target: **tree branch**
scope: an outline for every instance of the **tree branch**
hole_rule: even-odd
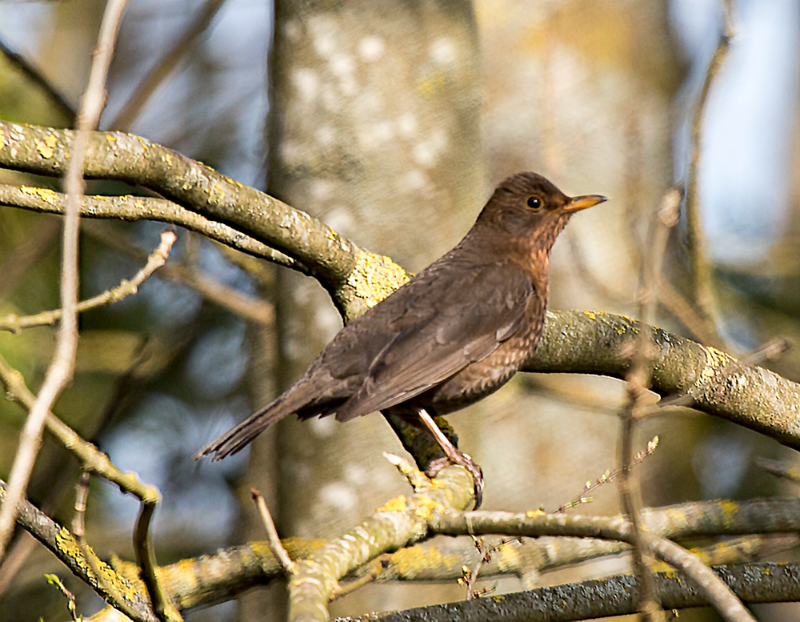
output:
[[[303,265],[253,238],[227,225],[216,222],[166,199],[126,195],[122,196],[84,196],[80,208],[80,215],[86,218],[111,219],[132,222],[147,220],[158,221],[179,226],[203,235],[229,247],[285,266],[305,274],[309,272]],[[24,209],[36,212],[63,215],[66,207],[66,195],[46,188],[0,184],[0,205]]]
[[[170,200],[213,221],[227,225],[241,233],[250,236],[304,264],[330,293],[344,317],[349,320],[375,304],[408,279],[408,273],[387,257],[369,252],[343,237],[322,222],[263,193],[233,180],[181,154],[138,136],[117,132],[93,132],[90,137],[84,171],[86,178],[117,180],[149,188]],[[0,121],[0,166],[25,172],[53,176],[62,175],[69,160],[67,146],[73,135],[72,131],[23,125]]]
[[[619,575],[598,580],[541,588],[529,591],[381,614],[347,618],[347,622],[462,622],[466,620],[480,620],[484,622],[507,622],[514,620],[560,622],[631,614],[637,612],[638,592],[634,577],[630,575]],[[740,599],[750,603],[767,603],[795,601],[800,599],[800,564],[760,563],[716,568],[714,571]],[[661,572],[656,575],[656,589],[665,609],[676,609],[703,606],[708,604],[700,593],[681,574]]]
[[[2,560],[14,526],[18,502],[23,498],[40,447],[42,431],[50,408],[64,387],[72,378],[78,338],[77,319],[79,217],[78,206],[84,189],[83,164],[90,131],[96,127],[105,102],[105,85],[119,27],[128,0],[110,0],[104,12],[87,84],[77,119],[77,131],[69,134],[70,161],[63,172],[67,201],[64,221],[60,291],[62,317],[57,334],[54,354],[39,392],[23,427],[9,477],[8,501],[0,510],[0,560]]]
[[[156,270],[163,266],[177,237],[173,231],[164,231],[161,235],[160,245],[147,258],[146,265],[129,280],[123,280],[119,285],[104,292],[94,297],[77,303],[75,309],[78,314],[100,306],[116,303],[137,292],[140,285]],[[53,325],[63,317],[63,309],[56,309],[28,316],[20,316],[13,314],[0,319],[0,331],[6,330],[16,332],[26,328],[47,325]]]
[[[326,284],[347,320],[383,298],[408,278],[407,273],[388,258],[363,250],[315,219],[255,190],[244,186],[184,156],[139,137],[118,133],[95,132],[91,136],[85,171],[92,177],[118,179],[153,188],[184,206],[187,215],[199,213],[211,223],[228,222],[232,234],[250,235],[307,265],[311,274]],[[745,366],[728,355],[658,329],[649,328],[655,350],[652,389],[662,395],[688,394],[695,408],[763,433],[790,447],[800,449],[799,405],[800,386],[762,368]],[[638,334],[641,325],[629,319],[597,312],[549,312],[541,345],[525,367],[525,371],[588,373],[623,378],[632,363],[622,347]],[[68,132],[0,122],[0,166],[55,176],[64,169]],[[175,223],[184,216],[176,214]]]
[[[650,332],[653,370],[650,388],[662,396],[687,395],[691,406],[708,414],[725,419],[766,435],[789,447],[800,450],[800,386],[769,370],[747,365],[725,353],[711,347],[706,347],[658,328],[643,325],[627,317],[591,311],[549,311],[540,347],[524,367],[523,371],[596,374],[623,379],[630,368],[632,355],[630,344],[642,329]]]

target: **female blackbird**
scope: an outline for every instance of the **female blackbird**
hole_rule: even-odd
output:
[[[482,472],[469,456],[452,445],[430,417],[450,413],[484,398],[505,384],[534,352],[542,335],[548,294],[549,253],[556,238],[573,213],[607,200],[601,195],[587,195],[570,198],[542,176],[528,172],[511,176],[498,186],[462,242],[400,288],[343,328],[331,341],[301,377],[280,396],[198,452],[196,460],[213,453],[214,461],[241,450],[269,425],[294,412],[301,418],[334,415],[340,422],[387,408],[426,427],[451,461],[468,468],[474,477],[476,509],[480,503],[483,484]]]

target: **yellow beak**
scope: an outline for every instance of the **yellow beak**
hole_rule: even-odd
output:
[[[574,197],[564,206],[564,211],[572,213],[575,212],[592,207],[608,200],[605,196],[599,195],[584,195],[580,196]]]

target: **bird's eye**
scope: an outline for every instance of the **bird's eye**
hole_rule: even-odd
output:
[[[542,208],[543,204],[542,200],[537,196],[532,196],[527,199],[527,206],[533,210],[538,210]]]

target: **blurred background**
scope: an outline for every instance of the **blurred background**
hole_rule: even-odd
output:
[[[554,250],[550,306],[637,314],[636,287],[648,218],[671,183],[687,179],[691,150],[691,119],[724,22],[719,0],[538,0],[311,2],[240,0],[133,0],[125,16],[110,76],[108,104],[100,128],[130,131],[180,151],[314,215],[360,244],[418,271],[458,242],[496,184],[509,174],[529,169],[544,174],[569,194],[602,193],[611,201],[574,219]],[[282,536],[332,537],[407,487],[381,453],[401,448],[381,416],[341,425],[329,420],[283,421],[245,452],[216,464],[196,464],[191,455],[296,378],[342,324],[329,298],[318,284],[181,231],[170,269],[158,272],[133,298],[83,315],[76,379],[57,404],[55,412],[127,469],[160,488],[165,499],[154,520],[159,564],[263,536],[248,498],[251,485],[265,493]],[[683,220],[671,236],[665,271],[668,282],[657,324],[741,355],[780,336],[798,342],[800,297],[800,183],[797,140],[800,4],[783,0],[734,1],[735,38],[705,108],[698,182],[702,226],[711,262],[715,298],[710,322],[693,303]],[[615,466],[624,384],[608,378],[525,374],[491,398],[449,419],[486,475],[485,509],[555,509],[581,495],[584,485]],[[85,83],[104,3],[97,0],[65,0],[57,2],[0,2],[0,119],[67,128]],[[637,428],[637,451],[657,434],[661,445],[641,466],[645,504],[794,493],[753,466],[756,455],[796,461],[793,452],[746,430],[688,411],[646,420]],[[57,307],[60,219],[3,207],[0,220],[0,315],[33,313]],[[78,593],[81,612],[88,615],[103,605],[28,536],[20,536],[0,571],[0,620],[64,619],[63,598],[41,578],[55,571]],[[90,297],[134,275],[157,242],[162,225],[82,220],[81,297]],[[101,554],[132,558],[130,539],[138,504],[104,482],[93,481],[87,539]],[[28,493],[32,501],[62,522],[70,519],[79,465],[67,452],[47,438]],[[334,603],[333,614],[344,615],[461,599],[461,586],[372,586]],[[36,389],[52,354],[53,329],[36,327],[16,335],[0,332],[0,352]],[[284,586],[278,585],[187,616],[187,620],[281,619]],[[24,414],[19,406],[0,400],[0,477],[7,478]],[[578,580],[625,569],[624,559],[581,566],[542,582]],[[605,485],[573,513],[618,513],[616,489]],[[793,350],[768,366],[800,382],[800,354]],[[0,182],[58,187],[59,181],[0,171]],[[789,604],[757,607],[761,620],[796,616]],[[89,193],[136,193],[122,184],[94,182]],[[499,581],[500,592],[521,590],[519,580]],[[687,612],[681,617],[711,619],[708,612]]]

